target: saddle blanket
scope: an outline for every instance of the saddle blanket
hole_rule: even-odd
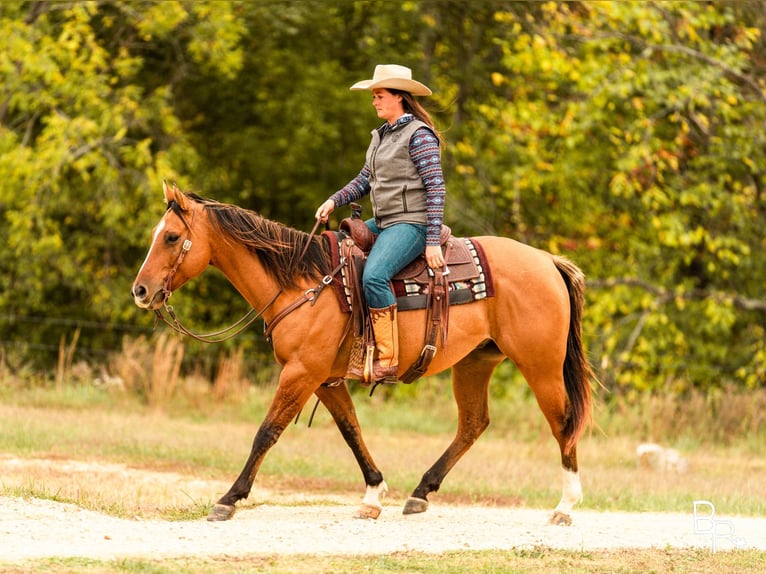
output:
[[[487,263],[486,257],[480,243],[470,238],[450,238],[454,241],[464,243],[465,251],[469,254],[473,272],[466,273],[465,269],[467,261],[462,263],[458,280],[450,282],[450,275],[445,275],[449,288],[449,299],[450,305],[456,305],[465,304],[491,297],[495,294],[491,271]],[[423,282],[422,278],[397,278],[392,281],[392,289],[397,301],[398,310],[402,312],[412,310],[425,309],[428,298],[426,291],[428,284]],[[346,266],[332,280],[343,312],[351,312],[351,290]],[[340,241],[344,238],[338,238],[338,242],[331,246],[335,265],[338,257]]]

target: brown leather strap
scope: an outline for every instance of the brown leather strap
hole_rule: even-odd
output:
[[[172,290],[171,288],[174,277],[183,261],[190,250],[192,246],[192,241],[188,238],[184,240],[178,256],[174,264],[168,274],[163,284],[163,289],[164,303],[168,300],[172,294]]]
[[[219,343],[234,337],[246,329],[266,311],[277,298],[281,292],[280,289],[270,300],[264,308],[258,313],[253,307],[241,318],[234,324],[218,331],[204,334],[194,333],[183,326],[177,317],[172,305],[165,303],[163,307],[170,319],[159,309],[155,310],[155,326],[159,320],[161,320],[178,332],[199,341],[207,343]]]
[[[429,286],[429,291],[426,318],[426,331],[423,349],[417,360],[410,367],[400,379],[404,383],[410,384],[425,374],[437,351],[436,343],[440,332],[442,340],[442,347],[446,346],[448,321],[449,301],[449,291],[445,274],[442,270],[435,270]]]
[[[155,310],[155,325],[160,319],[180,333],[206,343],[219,343],[234,337],[245,329],[266,312],[282,293],[280,288],[260,312],[252,308],[235,324],[214,333],[198,334],[191,331],[182,325],[176,315],[172,306],[166,303],[172,293],[171,287],[174,276],[192,246],[192,240],[186,239],[175,263],[165,280],[163,288],[164,298],[163,306],[170,319],[163,314],[162,309]],[[291,311],[308,301],[313,303],[327,283],[332,281],[332,277],[340,270],[341,265],[329,275],[325,277],[316,288],[307,290],[302,297],[278,313],[271,325],[266,327],[266,339],[278,322]],[[305,257],[321,221],[317,219],[315,224],[298,259],[299,262]],[[192,223],[194,216],[194,212],[192,212]]]
[[[342,241],[340,249],[342,259],[345,258],[348,290],[350,298],[350,308],[353,327],[353,332],[355,336],[363,336],[366,322],[366,303],[362,287],[362,280],[361,280],[366,258],[364,254],[352,239],[347,238]]]
[[[271,334],[278,323],[293,311],[309,301],[313,306],[317,299],[325,287],[331,284],[334,276],[342,269],[344,262],[341,262],[330,274],[326,275],[316,287],[307,290],[297,299],[277,313],[269,324],[266,325],[264,334],[266,339],[270,342]]]

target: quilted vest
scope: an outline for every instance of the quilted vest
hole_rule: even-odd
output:
[[[425,225],[427,221],[426,206],[426,192],[421,178],[409,154],[409,142],[415,131],[421,127],[429,127],[417,118],[409,122],[391,129],[381,138],[379,129],[372,130],[372,140],[368,149],[366,159],[371,172],[369,182],[371,187],[370,194],[375,221],[379,228],[384,229],[396,223],[406,222]]]

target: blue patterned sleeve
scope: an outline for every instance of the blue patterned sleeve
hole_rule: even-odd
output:
[[[371,170],[366,162],[364,166],[357,176],[330,197],[334,202],[336,208],[359,200],[370,192],[370,185],[369,181]]]
[[[417,169],[426,191],[427,229],[427,245],[439,245],[439,238],[443,219],[446,191],[441,162],[439,140],[431,130],[425,127],[420,127],[413,135],[410,141],[409,150],[410,156]]]

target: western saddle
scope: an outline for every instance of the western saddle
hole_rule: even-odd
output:
[[[482,273],[473,254],[469,250],[465,241],[453,236],[449,227],[442,226],[441,241],[445,262],[445,269],[433,270],[428,267],[423,256],[418,257],[395,276],[393,282],[407,282],[410,291],[415,290],[421,304],[399,305],[402,311],[426,307],[426,324],[423,348],[417,360],[398,378],[405,383],[412,383],[426,372],[437,351],[437,340],[440,334],[442,348],[446,345],[448,330],[450,298],[450,284],[475,279]],[[366,370],[362,368],[365,361],[372,361],[375,345],[374,336],[370,324],[369,312],[364,297],[361,280],[365,262],[376,237],[362,219],[360,205],[351,203],[352,215],[340,221],[339,232],[325,231],[338,242],[339,262],[345,262],[342,288],[337,289],[338,295],[344,294],[343,306],[350,309],[354,341],[349,366],[349,378],[359,378],[362,385],[367,386],[371,383],[358,375]],[[416,297],[400,297],[399,302]]]

